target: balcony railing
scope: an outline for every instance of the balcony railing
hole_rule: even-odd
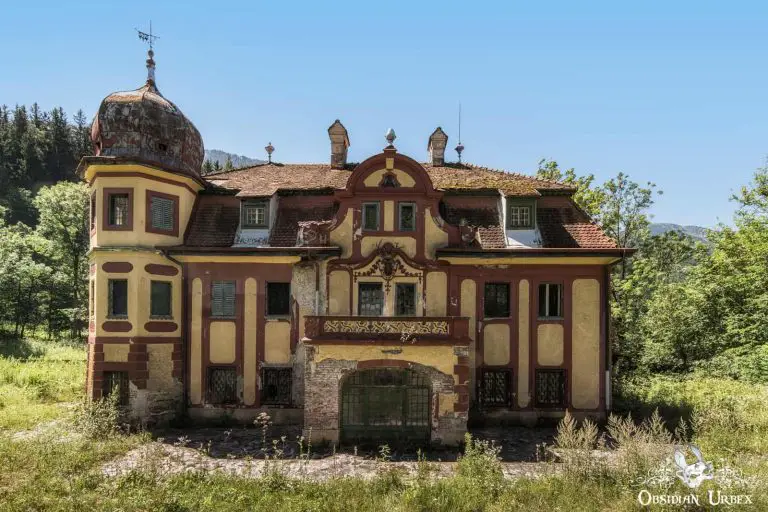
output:
[[[305,335],[308,339],[375,340],[399,340],[405,342],[416,342],[420,339],[455,341],[464,341],[468,339],[469,320],[465,317],[390,317],[364,316],[306,316],[305,321]]]

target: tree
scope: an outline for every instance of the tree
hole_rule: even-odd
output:
[[[232,160],[230,155],[228,155],[224,166],[224,171],[231,171],[234,167]]]
[[[577,176],[574,168],[568,169],[564,172],[560,169],[558,163],[553,160],[542,159],[539,162],[536,176],[541,179],[561,182],[572,186],[577,189],[573,196],[575,203],[593,218],[600,214],[605,198],[605,192],[599,187],[593,187],[595,178],[593,174],[589,174],[582,176]]]

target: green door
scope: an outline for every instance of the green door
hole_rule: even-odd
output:
[[[428,378],[416,372],[405,369],[373,369],[357,371],[346,378],[342,386],[341,409],[341,440],[347,442],[380,444],[427,443],[430,439],[430,403],[431,391]]]

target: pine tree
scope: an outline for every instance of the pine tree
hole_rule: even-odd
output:
[[[232,160],[230,155],[228,155],[224,167],[224,171],[231,171],[234,167]]]
[[[201,174],[204,176],[213,172],[214,171],[214,167],[210,160],[211,159],[206,159],[202,167]]]

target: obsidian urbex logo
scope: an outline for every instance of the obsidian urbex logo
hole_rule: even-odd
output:
[[[657,505],[694,505],[698,506],[739,505],[748,505],[753,503],[752,495],[747,492],[748,489],[758,488],[755,477],[744,478],[740,470],[731,468],[724,464],[715,470],[713,463],[705,460],[698,446],[690,444],[675,449],[673,458],[667,459],[661,467],[651,471],[638,481],[642,489],[638,492],[637,500],[642,506]],[[688,493],[671,493],[671,488],[678,479],[691,491]],[[707,480],[714,482],[716,488],[701,492],[697,489]]]

